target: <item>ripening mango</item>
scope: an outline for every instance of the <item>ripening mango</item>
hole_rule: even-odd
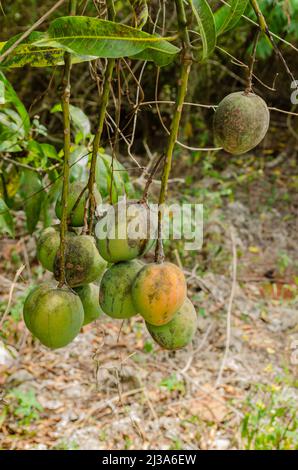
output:
[[[146,321],[153,325],[162,325],[168,323],[183,304],[186,298],[187,290],[185,278],[183,273],[180,268],[170,262],[166,262],[161,264],[152,263],[144,266],[135,278],[132,289],[132,296],[136,311],[141,314]]]

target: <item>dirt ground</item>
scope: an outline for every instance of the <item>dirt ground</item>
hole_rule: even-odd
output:
[[[186,261],[180,256],[188,281],[189,293],[198,310],[198,331],[191,347],[177,352],[165,352],[152,343],[140,317],[123,324],[105,317],[84,328],[84,332],[69,347],[56,351],[49,351],[33,340],[25,330],[22,320],[7,319],[7,330],[0,342],[7,353],[0,355],[0,387],[2,394],[0,413],[0,448],[5,449],[237,449],[249,447],[249,435],[243,431],[245,418],[262,434],[263,420],[257,418],[261,400],[265,409],[268,386],[270,399],[274,396],[288,404],[298,399],[296,353],[298,334],[298,261],[297,253],[298,176],[296,150],[291,154],[266,160],[266,155],[244,167],[235,162],[227,166],[220,180],[206,174],[199,184],[212,192],[221,191],[227,180],[233,183],[233,197],[222,196],[220,203],[211,203],[205,233],[203,252]],[[26,238],[21,241],[2,240],[2,269],[0,283],[3,305],[5,310],[17,267],[9,266],[13,246],[26,267],[14,286],[12,308],[27,288],[32,275],[40,282],[44,275],[34,260],[34,243]],[[290,427],[286,409],[284,432]],[[201,270],[201,263],[210,266]],[[237,276],[233,282],[233,268]],[[219,244],[222,251],[214,249]],[[289,447],[296,447],[292,440]]]

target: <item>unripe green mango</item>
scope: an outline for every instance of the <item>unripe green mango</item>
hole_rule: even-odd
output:
[[[181,308],[176,313],[171,321],[166,324],[157,326],[146,323],[147,328],[154,341],[164,348],[170,350],[175,350],[180,349],[188,345],[192,340],[195,334],[197,327],[197,315],[194,307],[191,301],[187,298]]]
[[[72,214],[72,211],[81,193],[87,184],[77,181],[69,184],[69,192],[67,204],[67,214],[70,219],[69,224],[74,227],[80,227],[84,225],[84,211],[88,194],[88,188],[84,193],[81,198],[76,208]],[[55,209],[57,217],[61,220],[62,214],[62,193],[57,200]],[[101,204],[102,200],[101,196],[96,186],[94,188],[94,194],[97,205]]]
[[[125,262],[120,262],[114,265],[107,270],[104,275],[101,282],[99,299],[101,307],[105,313],[113,318],[120,319],[126,319],[138,313],[133,305],[131,293],[131,287],[137,273],[142,269],[143,265],[140,261],[136,260]]]
[[[25,301],[23,310],[24,320],[27,327],[32,334],[37,337],[42,344],[50,348],[55,349],[63,347],[70,343],[78,334],[83,324],[84,318],[84,312],[82,303],[79,297],[68,289],[64,288],[60,289],[48,284],[43,284],[32,290]]]
[[[81,300],[84,310],[84,320],[83,325],[86,325],[94,321],[100,317],[104,313],[100,306],[99,301],[99,287],[95,284],[91,283],[86,285],[75,288],[75,290],[79,296]]]
[[[155,235],[150,240],[150,222],[149,224],[150,212],[149,208],[146,204],[133,201],[127,201],[126,209],[123,208],[123,203],[119,203],[113,206],[115,213],[115,222],[108,224],[109,214],[105,215],[97,224],[96,229],[97,247],[102,257],[110,263],[116,263],[122,261],[127,261],[132,260],[146,253],[152,246],[155,240]],[[138,228],[137,232],[141,234],[139,237],[130,236],[129,231],[133,225],[135,221]],[[156,234],[156,228],[153,220],[152,222],[153,228],[151,232]],[[119,212],[123,209],[123,216],[118,217]],[[102,232],[106,232],[104,237],[98,235]]]
[[[224,150],[232,154],[242,154],[247,152],[257,146],[263,139],[268,131],[270,120],[270,114],[267,105],[263,99],[253,93],[240,92],[236,92],[230,94],[223,99],[218,106],[214,115],[214,137],[216,145],[223,147]]]
[[[37,258],[44,268],[53,273],[54,267],[54,261],[60,245],[60,240],[59,225],[47,228],[42,231],[40,236],[37,242]],[[66,237],[70,237],[75,235],[74,233],[68,232]]]
[[[66,241],[65,252],[65,275],[67,284],[71,287],[75,287],[91,283],[101,276],[106,268],[107,264],[105,260],[103,260],[98,251],[93,237],[86,235],[80,235],[78,236],[71,237]],[[58,252],[54,262],[54,275],[56,280],[60,280],[60,257]]]

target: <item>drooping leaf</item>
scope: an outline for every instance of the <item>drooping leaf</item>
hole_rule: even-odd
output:
[[[7,109],[4,109],[3,112],[0,112],[0,152],[17,152],[23,149],[20,147],[19,143],[24,137],[24,129],[22,125],[18,126],[14,120],[7,113]]]
[[[80,143],[80,140],[84,140],[91,135],[91,125],[89,119],[85,113],[78,107],[70,105],[70,115],[77,135],[80,132],[80,136],[76,135],[76,143]],[[62,108],[60,102],[51,109],[51,113],[62,112]]]
[[[96,183],[103,197],[108,197],[110,194],[110,190],[112,181],[113,181],[112,188],[112,202],[115,203],[118,201],[118,197],[125,194],[129,197],[133,195],[133,187],[130,182],[128,174],[126,170],[122,164],[116,159],[114,159],[113,166],[113,178],[112,175],[112,158],[111,156],[101,152],[98,156],[96,171]]]
[[[18,209],[17,205],[15,205],[16,198],[17,192],[19,188],[20,176],[18,169],[13,165],[9,165],[9,162],[7,167],[3,165],[2,170],[2,174],[0,180],[0,198],[3,198],[9,209]]]
[[[142,29],[147,22],[148,20],[149,14],[147,0],[129,0],[133,9],[134,15],[135,27],[139,29]]]
[[[3,73],[0,70],[0,80],[4,87],[4,105],[7,105],[7,109],[12,105],[17,111],[21,119],[23,129],[26,135],[28,135],[30,130],[30,120],[29,116],[25,107],[21,101],[18,97],[14,89]]]
[[[39,167],[46,168],[49,160],[55,160],[55,161],[59,160],[57,152],[54,146],[50,144],[46,143],[40,143],[34,140],[30,140],[26,148],[28,156],[26,161],[36,168]]]
[[[44,38],[44,33],[34,31],[12,51],[3,61],[0,65],[6,68],[15,68],[22,67],[27,64],[28,64],[34,67],[44,67],[60,65],[64,65],[64,59],[65,49],[62,47],[40,47],[35,44],[35,42]],[[6,42],[1,52],[3,53],[13,45],[20,36],[20,35],[15,36]],[[73,56],[72,61],[74,63],[82,62],[94,59],[94,57],[80,56]]]
[[[70,157],[70,181],[75,181],[79,180],[79,181],[87,183],[89,174],[88,163],[89,159],[90,151],[88,151],[87,147],[83,145],[79,145],[72,150]]]
[[[211,9],[207,0],[188,0],[191,6],[196,20],[198,25],[202,41],[202,60],[206,59],[213,51],[216,45],[216,31],[214,17],[213,13]]]
[[[230,0],[229,5],[224,5],[216,11],[215,15],[215,19],[216,29],[217,35],[223,34],[223,33],[228,31],[235,27],[241,18],[245,11],[248,4],[249,0]]]
[[[20,187],[20,196],[24,199],[24,203],[26,218],[26,223],[28,231],[31,235],[35,229],[40,217],[41,208],[44,195],[42,183],[37,172],[30,170],[25,169],[22,172]]]
[[[173,60],[179,51],[179,49],[165,39],[158,36],[154,36],[126,25],[90,17],[76,16],[78,17],[62,17],[53,21],[44,37],[34,43],[39,46],[59,48],[62,47],[69,51],[78,55],[86,55],[94,57],[109,58],[134,57],[138,54],[138,59],[142,59],[142,52],[147,50],[146,59],[154,61],[159,65],[164,65],[165,61]]]
[[[15,233],[15,228],[13,218],[6,204],[2,198],[0,198],[0,232],[3,233],[7,233],[12,237],[14,237]]]
[[[149,48],[149,47],[138,54],[137,54],[131,57],[131,58],[135,60],[148,61],[154,61],[160,67],[164,67],[168,65],[173,62],[173,54],[169,55],[164,53],[165,52],[160,52],[155,49]],[[178,48],[176,52],[179,52]]]

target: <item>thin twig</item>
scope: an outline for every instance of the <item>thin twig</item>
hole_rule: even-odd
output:
[[[17,283],[19,277],[25,268],[25,265],[21,265],[17,271],[14,278],[10,288],[8,303],[4,313],[1,319],[0,324],[0,330],[3,325],[10,310],[14,289]]]
[[[276,54],[279,58],[283,65],[292,82],[295,83],[295,79],[293,74],[290,69],[283,55],[277,45],[274,38],[272,33],[269,29],[268,25],[259,5],[258,0],[250,0],[251,5],[257,17],[258,21],[259,27],[261,30],[267,37],[272,45],[273,48]]]
[[[31,171],[36,172],[39,174],[45,173],[45,170],[40,169],[29,166],[30,165],[23,164],[11,158],[0,155],[1,160],[2,160],[13,165],[17,166],[21,168],[27,169]]]
[[[151,170],[150,170],[148,178],[146,183],[141,201],[142,202],[146,202],[148,198],[148,193],[154,177],[162,160],[166,157],[165,156],[163,153],[157,160],[155,164]]]
[[[71,86],[70,82],[71,68],[71,54],[67,51],[64,55],[64,68],[62,77],[61,92],[61,103],[63,115],[64,145],[63,183],[61,203],[62,209],[60,228],[59,264],[59,287],[61,288],[65,283],[65,262],[66,236],[68,225],[67,215],[68,205],[69,183],[70,166],[71,144],[70,106],[70,96]],[[69,0],[69,14],[74,16],[76,11],[77,0]]]
[[[88,234],[92,232],[95,209],[96,209],[96,202],[94,194],[94,190],[96,171],[96,167],[100,143],[103,131],[110,92],[110,88],[115,64],[115,59],[108,59],[103,82],[101,100],[99,108],[98,123],[96,133],[93,142],[91,163],[88,184],[88,198],[85,209],[85,218],[87,211],[87,204],[89,204]],[[109,20],[113,21],[115,17],[115,9],[113,0],[108,0],[106,1]]]
[[[162,212],[161,207],[165,201],[167,193],[168,181],[172,164],[173,153],[176,143],[179,131],[179,127],[183,109],[183,104],[185,100],[190,72],[192,63],[192,59],[190,49],[190,45],[185,8],[183,0],[175,0],[178,22],[179,31],[183,47],[182,50],[181,61],[181,65],[179,85],[176,101],[176,105],[165,154],[165,162],[162,177],[162,181],[159,199],[158,224],[158,236],[155,254],[155,262],[162,263],[164,259],[164,255],[162,239]]]
[[[260,32],[258,29],[254,42],[253,50],[252,52],[250,64],[248,68],[248,80],[247,87],[245,91],[246,94],[252,93],[253,89],[252,90],[253,84],[253,73],[256,57],[257,48]]]
[[[224,356],[221,365],[215,385],[217,388],[220,384],[228,356],[230,348],[231,336],[231,325],[232,311],[233,303],[236,291],[237,279],[237,248],[234,230],[233,226],[231,228],[232,255],[233,259],[232,260],[232,286],[227,311],[227,318],[226,339],[226,343]]]
[[[293,49],[298,52],[298,48],[293,44],[289,42],[275,33],[273,33],[270,29],[269,32],[272,36]],[[245,15],[242,15],[243,18],[247,21],[256,26],[258,26],[258,23],[253,20]],[[231,5],[224,0],[221,0],[219,1],[228,7],[231,8]]]

